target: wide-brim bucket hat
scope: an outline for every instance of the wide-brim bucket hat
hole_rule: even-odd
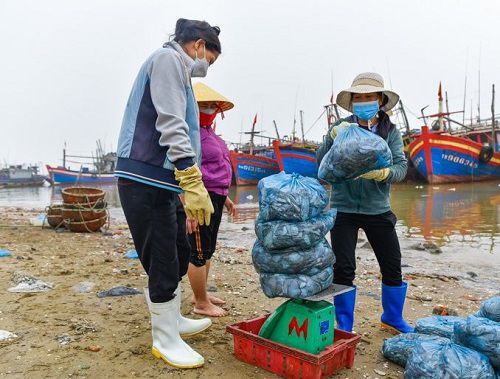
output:
[[[399,100],[399,95],[392,91],[384,88],[384,82],[382,76],[376,73],[371,72],[368,72],[357,75],[354,79],[350,88],[342,91],[337,95],[336,102],[339,106],[348,111],[352,112],[352,94],[369,93],[382,93],[384,98],[383,103],[380,109],[384,111],[388,111],[396,106]]]
[[[233,108],[234,104],[222,95],[216,91],[201,82],[198,82],[193,85],[193,87],[195,98],[200,107],[204,103],[211,104],[216,103],[218,107],[217,112],[224,112],[229,110]]]

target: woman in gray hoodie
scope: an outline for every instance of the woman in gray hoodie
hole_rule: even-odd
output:
[[[143,64],[135,80],[124,114],[117,150],[118,159],[115,175],[119,178],[118,185],[120,200],[141,262],[148,276],[148,287],[145,292],[151,316],[153,343],[152,354],[177,368],[194,368],[204,365],[203,357],[186,344],[181,337],[197,334],[212,325],[209,319],[194,320],[183,317],[180,312],[180,280],[187,271],[190,250],[186,234],[186,216],[202,225],[209,224],[211,215],[214,211],[209,195],[203,184],[199,166],[201,157],[199,115],[191,83],[191,77],[205,77],[210,65],[216,61],[221,51],[219,37],[220,29],[202,21],[178,19],[174,38],[152,54]],[[184,193],[184,211],[179,199],[179,193]]]

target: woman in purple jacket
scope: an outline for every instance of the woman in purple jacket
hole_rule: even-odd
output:
[[[191,248],[190,264],[188,270],[188,275],[193,292],[194,313],[216,317],[225,316],[226,312],[219,305],[224,304],[224,301],[207,293],[207,283],[211,257],[215,251],[218,231],[224,207],[226,208],[230,215],[234,215],[234,204],[228,196],[232,178],[232,172],[229,151],[224,141],[217,135],[212,127],[217,114],[231,109],[234,105],[221,95],[202,83],[197,83],[193,86],[200,113],[200,134],[202,155],[201,162],[202,179],[211,199],[214,208],[214,212],[209,225],[197,226],[195,221],[189,219],[187,226]]]

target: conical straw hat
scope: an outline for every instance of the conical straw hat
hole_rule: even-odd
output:
[[[219,107],[218,112],[224,112],[233,108],[234,104],[222,95],[206,85],[200,82],[198,82],[193,85],[194,94],[197,102],[201,105],[200,103],[217,103],[218,107]]]

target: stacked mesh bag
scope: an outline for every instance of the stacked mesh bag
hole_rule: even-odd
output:
[[[257,238],[252,251],[253,264],[259,274],[262,288],[267,297],[307,298],[329,287],[333,281],[333,267],[335,256],[325,237],[335,224],[336,210],[325,211],[329,198],[328,193],[319,182],[315,179],[294,174],[290,175],[283,172],[260,180],[258,187],[260,212],[255,227]]]
[[[382,352],[387,359],[405,367],[405,379],[464,378],[500,379],[500,297],[494,297],[482,303],[479,313],[468,317],[436,316],[424,318],[417,320],[415,329],[416,333],[402,334],[384,341]]]

